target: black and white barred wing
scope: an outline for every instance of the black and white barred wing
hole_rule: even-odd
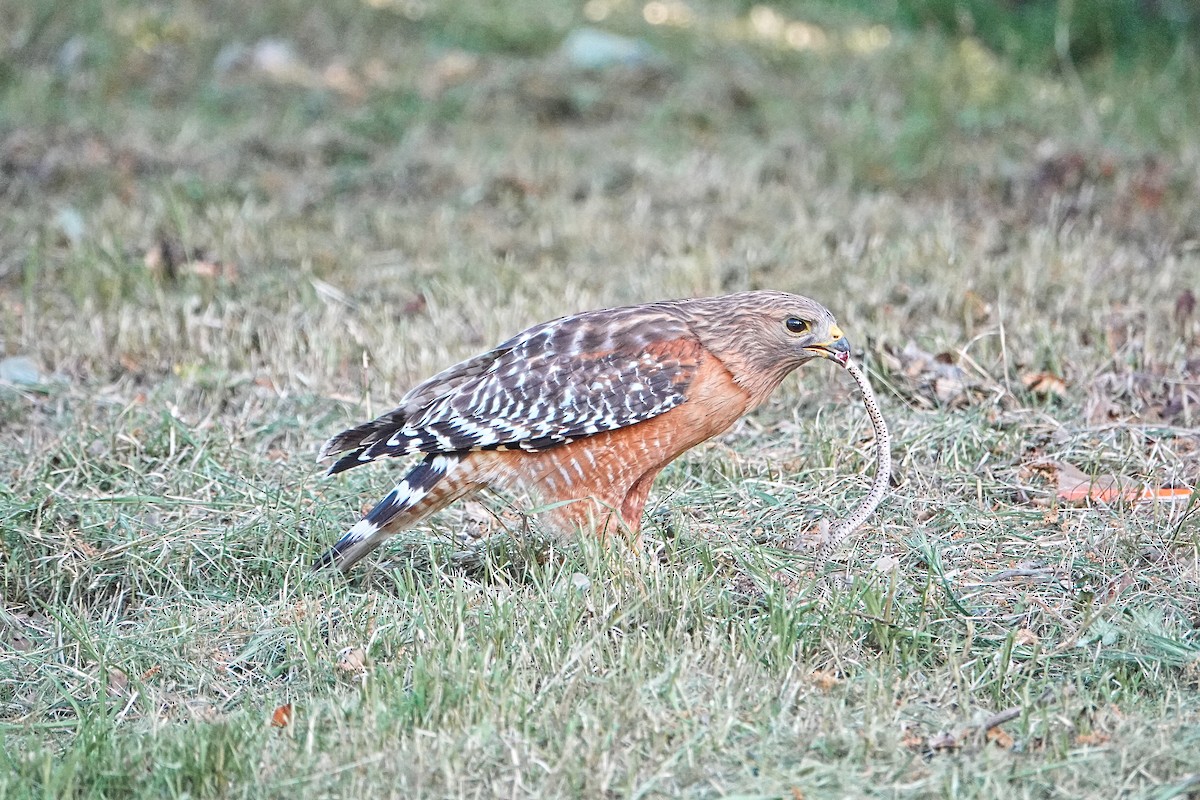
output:
[[[594,312],[546,323],[526,331],[493,350],[450,369],[412,389],[394,412],[332,439],[325,452],[349,451],[330,468],[330,474],[385,456],[514,448],[535,451],[650,419],[682,403],[702,353],[701,345],[682,322],[667,309],[643,308]]]
[[[373,420],[342,432],[325,443],[318,457],[318,461],[349,451],[361,452],[368,447],[390,436],[405,425],[407,420],[421,413],[440,398],[453,393],[459,386],[484,374],[511,350],[514,339],[486,352],[451,367],[431,377],[409,390],[401,399],[397,408]],[[330,474],[338,473],[349,466],[331,469]]]

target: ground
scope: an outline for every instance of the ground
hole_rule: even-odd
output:
[[[419,0],[152,4],[36,1],[6,8],[0,79],[0,717],[0,797],[586,796],[627,797],[1185,797],[1200,791],[1200,517],[1186,491],[1200,473],[1200,65],[1193,44],[1139,58],[1018,64],[969,34],[861,17],[846,4],[508,3],[503,9]],[[849,378],[828,362],[806,366],[759,412],[666,470],[650,498],[644,550],[548,539],[526,526],[511,497],[456,507],[395,541],[346,579],[307,568],[395,479],[404,465],[374,465],[327,481],[312,459],[327,436],[382,411],[412,383],[533,323],[583,308],[755,288],[808,293],[835,311],[875,384],[895,439],[895,491],[839,557],[840,579],[824,577],[810,552],[791,548],[820,522],[845,516],[868,489],[871,429]],[[561,43],[587,25],[640,40],[624,63],[581,69]]]

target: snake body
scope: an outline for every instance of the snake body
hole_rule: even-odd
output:
[[[891,460],[890,435],[877,400],[868,379],[855,363],[847,362],[845,368],[857,383],[861,391],[864,406],[871,420],[874,430],[876,463],[874,475],[870,490],[850,516],[833,527],[821,547],[821,554],[826,558],[832,556],[846,539],[873,513],[888,491],[891,472]]]

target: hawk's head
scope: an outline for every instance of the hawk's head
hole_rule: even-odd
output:
[[[804,296],[772,291],[754,291],[694,301],[697,313],[692,324],[706,345],[728,368],[737,382],[749,390],[759,403],[791,372],[814,358],[826,358],[844,367],[850,358],[850,344],[831,312],[818,302]]]

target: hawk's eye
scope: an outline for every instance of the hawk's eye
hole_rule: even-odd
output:
[[[797,317],[788,317],[785,323],[787,330],[792,333],[799,334],[807,332],[809,329],[809,324],[805,321]]]

